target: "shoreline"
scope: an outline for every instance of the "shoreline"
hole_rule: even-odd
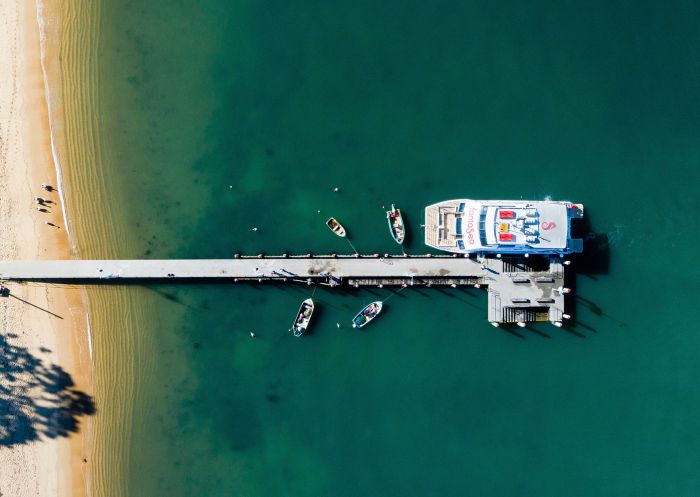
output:
[[[48,41],[49,36],[46,32],[48,28],[45,11],[47,2],[52,0],[35,0],[35,13],[39,43],[40,66],[44,84],[45,101],[47,110],[47,121],[51,153],[55,170],[56,184],[63,212],[63,219],[67,237],[72,251],[77,256],[77,243],[71,235],[70,222],[68,215],[63,185],[63,178],[53,122],[60,119],[58,113],[62,110],[55,102],[60,99],[52,98],[52,84],[60,96],[61,81],[59,67],[52,71],[49,67],[49,58],[48,53],[51,48]],[[56,47],[60,42],[60,31],[54,33]],[[54,16],[60,16],[58,5],[52,7]],[[48,72],[52,72],[51,77]]]
[[[59,6],[16,0],[0,0],[0,13],[7,29],[0,41],[0,62],[9,66],[6,76],[11,82],[0,97],[1,106],[3,150],[1,154],[3,239],[0,257],[26,260],[46,258],[66,259],[75,255],[75,245],[64,225],[69,219],[63,194],[56,191],[49,193],[39,188],[43,182],[57,187],[61,172],[55,140],[60,129],[61,107],[54,95],[61,95],[61,83],[58,59],[50,63],[60,44],[60,20]],[[27,414],[30,424],[19,429],[0,445],[0,493],[13,496],[38,495],[80,496],[89,495],[89,464],[84,463],[90,448],[91,416],[73,413],[71,396],[80,393],[92,397],[92,361],[89,353],[87,293],[81,288],[8,283],[12,298],[7,298],[1,303],[4,341],[37,362],[39,370],[58,371],[60,375],[52,387],[59,389],[47,407],[41,388],[33,387],[30,394],[31,408],[52,410],[44,424]],[[45,212],[39,212],[34,196],[51,200]],[[16,388],[17,379],[3,378],[7,388]],[[26,371],[26,382],[31,381],[33,371]]]

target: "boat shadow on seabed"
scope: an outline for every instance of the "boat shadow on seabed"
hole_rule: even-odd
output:
[[[95,405],[92,397],[75,388],[71,376],[58,365],[46,363],[26,348],[12,344],[10,340],[18,336],[7,332],[0,335],[0,447],[11,447],[47,438],[51,439],[68,436],[79,431],[79,416],[95,414]],[[47,352],[44,348],[39,350],[43,352]]]

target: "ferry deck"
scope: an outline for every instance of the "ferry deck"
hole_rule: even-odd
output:
[[[441,250],[454,253],[540,254],[547,255],[562,255],[582,251],[582,239],[571,239],[571,219],[583,218],[583,205],[562,201],[480,201],[464,199],[457,199],[433,204],[425,208],[425,245]]]

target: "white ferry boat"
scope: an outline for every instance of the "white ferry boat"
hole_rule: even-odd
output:
[[[460,199],[441,202],[425,207],[425,244],[437,249],[455,253],[542,254],[568,254],[582,251],[582,239],[571,239],[571,220],[583,217],[583,205],[564,201],[525,201]]]

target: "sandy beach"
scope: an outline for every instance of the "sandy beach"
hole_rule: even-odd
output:
[[[10,293],[0,299],[0,452],[0,496],[88,495],[88,470],[90,463],[87,456],[91,417],[94,407],[90,382],[91,362],[88,341],[87,299],[84,290],[49,285],[7,283]],[[72,257],[72,243],[65,225],[64,206],[58,191],[46,191],[41,188],[42,183],[58,188],[57,170],[53,152],[47,88],[53,91],[60,85],[59,74],[51,74],[50,65],[42,66],[42,48],[35,2],[16,0],[0,0],[0,70],[3,75],[0,90],[0,216],[1,223],[0,256],[4,259],[63,259]]]

